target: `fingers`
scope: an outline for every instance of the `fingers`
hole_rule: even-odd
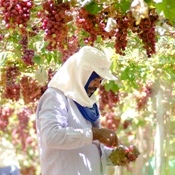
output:
[[[107,133],[102,136],[104,136],[104,140],[103,144],[104,144],[109,147],[116,147],[118,144],[118,139],[114,131],[109,130],[105,132]]]
[[[93,140],[98,140],[105,145],[109,147],[114,147],[118,146],[118,140],[117,136],[115,132],[105,128],[97,129],[99,128],[92,128],[93,134]]]

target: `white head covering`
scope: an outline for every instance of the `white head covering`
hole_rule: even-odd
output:
[[[93,97],[89,97],[86,92],[84,87],[93,71],[95,72],[101,77],[105,79],[112,80],[118,80],[115,76],[111,74],[109,69],[111,64],[111,62],[109,58],[105,55],[103,51],[101,51],[94,47],[88,46],[84,46],[76,53],[71,56],[62,66],[53,77],[50,82],[49,81],[48,87],[53,87],[58,89],[62,91],[65,95],[66,96],[72,99],[81,105],[85,107],[90,107],[94,104],[95,100]]]

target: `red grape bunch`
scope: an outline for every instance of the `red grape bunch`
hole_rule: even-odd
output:
[[[48,0],[44,2],[43,5],[44,12],[42,16],[42,28],[45,32],[45,40],[49,42],[48,43],[47,49],[50,50],[57,50],[64,49],[64,46],[67,42],[68,33],[69,29],[67,23],[73,20],[73,18],[71,15],[71,7],[69,2],[61,3],[57,3],[56,1],[52,0]]]
[[[17,115],[19,122],[19,128],[22,129],[26,129],[29,121],[30,116],[32,113],[32,112],[29,108],[25,107],[23,108],[19,111],[18,111]]]
[[[34,65],[33,58],[35,53],[34,50],[28,48],[28,41],[29,43],[28,38],[28,36],[24,34],[23,33],[21,40],[20,39],[19,43],[22,47],[22,51],[23,53],[22,58],[23,62],[27,65]]]
[[[109,156],[110,161],[114,164],[112,165],[124,166],[128,165],[131,162],[137,161],[136,160],[140,154],[140,153],[136,146],[130,145],[129,147],[122,145],[118,146],[116,149],[115,148]]]
[[[158,15],[156,14],[155,9],[154,11],[153,9],[149,11],[149,14],[148,18],[141,19],[141,20],[138,26],[133,26],[131,29],[132,31],[137,33],[139,37],[142,41],[147,54],[148,58],[152,56],[152,55],[156,53],[155,47],[156,39],[155,29],[156,23],[158,19]]]
[[[28,47],[28,39],[27,35],[22,35],[22,37],[20,41],[19,42],[20,46],[21,45],[23,50],[26,50]]]
[[[9,123],[9,117],[13,114],[14,110],[8,107],[2,106],[0,108],[0,131],[5,131],[5,130],[7,127]]]
[[[20,97],[20,85],[17,80],[17,78],[20,74],[20,72],[17,66],[13,65],[15,66],[9,66],[6,68],[5,81],[4,96],[5,98],[10,99],[14,101],[18,101]]]
[[[95,40],[97,39],[97,36],[101,36],[104,40],[105,39],[111,38],[113,33],[111,32],[106,32],[105,29],[107,21],[106,22],[107,16],[107,9],[104,10],[104,11],[102,11],[96,15],[90,13],[83,7],[77,11],[76,21],[76,25],[77,25],[79,29],[83,29],[85,31],[89,33],[89,36],[84,39],[84,42],[87,44],[93,45]],[[104,12],[106,10],[106,13]]]
[[[141,87],[140,91],[136,92],[135,95],[137,106],[138,111],[139,111],[144,108],[147,103],[147,102],[149,98],[150,96],[151,98],[152,92],[152,83],[147,83],[147,84],[142,87]]]
[[[117,27],[115,35],[115,47],[116,53],[120,54],[121,55],[125,55],[124,51],[125,51],[127,44],[127,39],[128,31],[130,24],[130,20],[127,15],[120,16],[120,14],[116,19]]]
[[[20,144],[22,148],[23,151],[26,151],[27,147],[29,143],[29,140],[27,140],[31,137],[28,135],[30,135],[28,127],[29,122],[30,118],[30,117],[32,114],[32,110],[29,108],[25,106],[19,110],[16,114],[18,118],[18,126],[15,128],[14,129],[12,133],[12,138],[13,138],[12,140],[13,144]]]
[[[72,36],[67,38],[67,48],[60,48],[60,52],[62,53],[62,62],[64,62],[72,55],[79,50],[80,47],[79,42],[78,36],[74,35]]]
[[[97,25],[96,20],[97,22],[96,16],[92,14],[91,14],[84,8],[82,8],[77,11],[76,22],[76,26],[77,24],[78,28],[82,29],[87,32],[89,33],[89,37],[86,37],[84,40],[86,44],[94,45],[93,44],[94,42],[97,38],[97,31],[98,27],[94,25]]]
[[[31,77],[27,76],[23,76],[20,81],[21,91],[23,98],[23,99],[26,105],[27,104],[31,102],[34,102],[40,98],[41,94],[41,88],[35,80]]]
[[[0,5],[3,15],[4,15],[3,17],[7,28],[16,28],[17,26],[23,30],[25,31],[25,29],[29,20],[30,20],[30,11],[33,5],[33,4],[32,0],[2,0],[0,1]]]
[[[112,130],[116,131],[118,129],[121,119],[119,116],[117,116],[113,110],[106,112],[101,118],[101,126],[109,129]]]
[[[23,53],[22,58],[23,62],[27,65],[34,65],[33,58],[35,54],[34,50],[30,49],[26,49],[22,51],[24,52]]]
[[[106,91],[104,86],[102,84],[99,89],[99,102],[100,110],[104,110],[106,106],[107,107],[110,109],[111,109],[115,106],[118,101],[119,103],[119,93],[116,93],[111,90],[107,91]]]
[[[101,124],[102,126],[108,128],[112,130],[116,130],[118,127],[120,123],[120,117],[118,117],[115,113],[113,109],[119,101],[119,95],[118,93],[114,93],[112,90],[106,91],[104,86],[101,85],[99,89],[99,106],[101,113],[102,117]]]

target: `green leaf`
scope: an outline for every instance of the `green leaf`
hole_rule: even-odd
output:
[[[52,55],[51,54],[47,54],[46,57],[48,63],[50,63],[52,59]]]
[[[36,55],[33,57],[34,64],[35,63],[39,65],[42,63],[42,60],[40,56]]]
[[[60,64],[61,64],[62,60],[61,62],[62,53],[55,51],[54,56],[53,54],[54,61],[55,63]]]
[[[93,1],[91,2],[85,6],[85,9],[90,13],[94,15],[98,13],[102,8],[103,7],[99,5],[95,2]]]
[[[112,90],[114,92],[118,91],[119,89],[119,88],[115,81],[110,81],[104,85],[105,87],[106,92],[107,91]]]
[[[120,11],[124,14],[129,10],[131,5],[131,1],[127,0],[122,0],[118,2],[117,1],[115,5],[116,9]]]
[[[155,6],[158,13],[160,14],[162,12],[164,13],[166,20],[167,18],[170,22],[170,23],[174,24],[175,22],[175,11],[174,0],[163,0],[163,1],[159,3],[155,3],[154,7]]]
[[[121,74],[121,78],[120,76],[121,80],[125,80],[130,79],[129,76],[130,72],[129,71],[129,67],[126,67],[122,73]]]

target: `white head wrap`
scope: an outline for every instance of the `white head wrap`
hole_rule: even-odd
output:
[[[118,80],[115,76],[111,74],[109,69],[111,64],[111,62],[109,58],[105,55],[103,51],[101,51],[94,47],[88,46],[84,46],[76,53],[71,56],[62,66],[56,73],[51,80],[48,85],[48,87],[53,87],[58,89],[62,91],[65,95],[66,96],[72,99],[81,105],[85,107],[90,107],[94,104],[95,100],[93,97],[89,97],[86,92],[84,87],[89,78],[93,71],[95,72],[101,77],[105,79],[112,80]]]

